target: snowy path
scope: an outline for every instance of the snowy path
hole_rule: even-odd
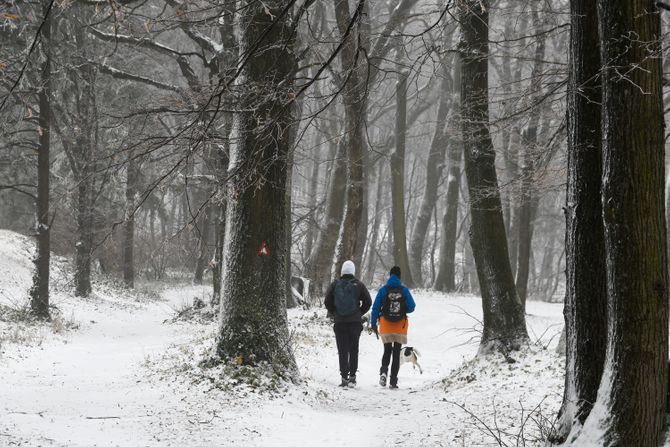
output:
[[[0,363],[0,397],[0,445],[4,437],[20,445],[149,445],[154,442],[152,433],[139,429],[152,414],[153,402],[170,400],[171,394],[162,388],[138,384],[135,376],[145,357],[163,352],[169,344],[184,336],[177,333],[175,327],[161,323],[175,313],[171,306],[179,303],[177,295],[172,297],[173,303],[163,302],[140,305],[85,302],[72,303],[74,320],[83,327],[58,341],[47,341],[39,348],[30,348],[17,359],[10,359]],[[68,303],[59,303],[65,309]]]
[[[480,313],[480,300],[472,297],[451,297],[430,293],[416,293],[417,309],[411,320],[409,341],[420,350],[424,375],[404,364],[399,373],[399,390],[392,391],[376,385],[382,347],[373,335],[362,334],[357,389],[340,389],[334,338],[329,325],[305,323],[315,311],[321,316],[323,310],[290,310],[289,316],[296,333],[296,355],[304,382],[277,400],[254,395],[246,399],[232,400],[200,387],[186,388],[176,380],[162,380],[149,372],[148,364],[160,361],[166,350],[188,345],[195,337],[212,330],[196,324],[162,324],[186,298],[201,294],[194,288],[168,290],[164,295],[165,301],[122,306],[87,302],[62,303],[63,308],[71,307],[82,328],[67,335],[64,340],[48,341],[40,348],[23,348],[0,359],[0,445],[117,446],[191,445],[300,446],[310,444],[325,446],[374,446],[485,445],[466,442],[461,429],[448,422],[459,409],[445,400],[445,394],[432,386],[476,353],[476,342],[467,342],[477,335],[472,329]],[[540,333],[560,320],[560,306],[534,303],[531,308],[530,324]]]

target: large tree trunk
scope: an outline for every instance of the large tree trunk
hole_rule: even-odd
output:
[[[577,443],[588,441],[601,446],[658,446],[662,439],[667,382],[668,342],[668,311],[666,235],[663,194],[664,172],[664,130],[662,96],[661,25],[658,12],[646,0],[633,0],[613,2],[600,0],[599,4],[602,60],[606,62],[603,80],[603,169],[602,197],[607,271],[608,313],[608,341],[604,371],[595,405],[585,424]],[[590,434],[598,433],[597,440]]]
[[[217,190],[214,199],[213,207],[214,219],[214,262],[212,268],[212,282],[213,288],[212,305],[220,305],[223,270],[223,256],[225,237],[226,207],[226,188],[231,142],[230,138],[234,123],[233,116],[226,113],[222,118],[223,123],[220,135],[221,141],[214,150],[213,159]],[[223,71],[224,80],[228,82],[234,73],[238,56],[238,44],[235,32],[235,25],[237,5],[237,0],[230,0],[224,4],[225,11],[219,30],[224,50],[221,63],[228,71]]]
[[[75,284],[75,295],[85,297],[91,293],[91,270],[94,230],[94,212],[96,168],[98,120],[96,98],[96,69],[92,63],[85,63],[80,66],[70,68],[69,75],[78,98],[74,102],[75,130],[72,134],[72,141],[69,151],[75,159],[72,163],[77,183],[77,196],[76,213],[77,233],[74,280]],[[84,58],[89,50],[86,31],[80,23],[75,23],[77,49]]]
[[[30,291],[31,303],[31,310],[36,317],[44,319],[50,319],[49,302],[50,246],[50,219],[49,215],[50,173],[50,151],[51,117],[50,101],[51,89],[51,17],[48,9],[44,8],[45,18],[41,33],[41,48],[44,59],[42,67],[41,80],[42,84],[39,90],[39,144],[37,156],[37,188],[36,211],[36,254],[34,260],[35,269],[33,275],[33,284]]]
[[[340,53],[342,65],[347,81],[342,90],[345,113],[345,123],[347,166],[346,199],[346,209],[341,230],[335,271],[339,272],[344,261],[351,260],[360,267],[363,253],[361,225],[364,225],[366,189],[364,171],[366,156],[365,124],[367,117],[367,80],[365,76],[364,67],[359,57],[358,46],[361,33],[361,18],[366,1],[360,1],[353,17],[350,13],[348,0],[334,0],[334,5],[337,25],[341,38],[345,39]],[[351,20],[357,21],[349,36],[345,37]]]
[[[461,101],[466,173],[470,200],[471,221],[470,238],[482,295],[483,313],[483,332],[479,351],[483,354],[493,351],[507,352],[518,349],[528,340],[523,309],[517,294],[510,265],[495,163],[495,154],[489,131],[488,98],[488,0],[468,0],[459,2],[459,14],[461,22],[461,68]]]
[[[226,116],[224,123],[224,147],[218,148],[214,156],[215,168],[215,175],[217,179],[217,192],[213,200],[212,211],[214,214],[214,262],[212,268],[212,282],[213,288],[212,305],[220,305],[222,280],[223,258],[225,235],[226,209],[226,173],[228,168],[230,147],[229,140],[230,132],[232,128],[232,121]]]
[[[395,137],[395,150],[391,155],[390,160],[391,166],[393,226],[393,235],[394,247],[393,251],[394,263],[401,268],[403,281],[408,287],[413,287],[412,273],[409,266],[406,238],[406,225],[404,199],[404,178],[406,123],[406,103],[407,75],[400,73],[396,88],[396,114]]]
[[[441,86],[441,95],[437,113],[436,126],[432,139],[426,165],[426,182],[418,214],[415,221],[410,242],[410,253],[411,269],[416,285],[423,285],[422,271],[421,267],[426,234],[437,202],[438,185],[442,172],[446,149],[446,120],[452,93],[446,74]]]
[[[574,424],[582,425],[591,411],[603,371],[607,334],[607,300],[605,254],[601,199],[602,156],[601,143],[601,117],[600,61],[597,4],[586,0],[571,0],[571,20],[568,98],[568,172],[565,213],[566,221],[566,291],[564,311],[566,339],[566,370],[564,395],[556,431],[552,436],[555,441],[564,442]]]
[[[287,243],[287,193],[290,145],[293,107],[290,103],[295,65],[292,41],[294,34],[286,14],[282,15],[283,1],[272,0],[261,3],[251,2],[246,4],[245,14],[241,15],[242,52],[250,55],[242,74],[249,88],[243,98],[243,112],[238,115],[238,142],[231,157],[231,179],[228,190],[229,197],[226,228],[225,271],[222,291],[220,324],[217,342],[217,354],[222,360],[234,358],[241,364],[257,365],[261,362],[269,362],[281,376],[292,377],[297,371],[289,339],[286,306],[288,287],[286,283]]]

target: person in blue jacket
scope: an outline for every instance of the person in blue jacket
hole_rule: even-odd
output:
[[[374,332],[381,337],[384,348],[381,365],[379,382],[380,386],[386,386],[389,365],[392,356],[390,382],[389,388],[397,388],[397,377],[400,364],[400,352],[403,344],[407,344],[408,322],[407,314],[415,311],[415,302],[408,288],[401,283],[401,271],[399,266],[393,266],[390,271],[390,276],[385,286],[380,288],[375,298],[371,315],[371,327]],[[376,327],[379,320],[379,329]]]

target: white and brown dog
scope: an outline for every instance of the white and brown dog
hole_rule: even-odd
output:
[[[422,369],[418,362],[418,357],[420,354],[418,350],[410,346],[406,346],[401,349],[400,358],[400,364],[408,363],[412,364],[414,368],[419,368],[421,375],[422,373]]]

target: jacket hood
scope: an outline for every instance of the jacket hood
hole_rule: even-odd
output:
[[[388,286],[393,287],[397,287],[402,286],[402,283],[400,279],[395,274],[391,274],[386,284]]]

